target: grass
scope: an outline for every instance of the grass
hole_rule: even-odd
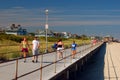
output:
[[[21,50],[19,45],[21,44],[13,41],[7,40],[1,40],[0,43],[0,60],[10,60],[21,56],[22,54]],[[45,40],[40,40],[40,53],[44,53],[46,48],[46,44]],[[78,39],[74,39],[74,40],[77,44],[79,46],[83,44],[83,42],[86,44],[90,43],[90,40],[84,40]],[[73,41],[73,39],[67,39],[69,40],[64,40],[63,42],[65,46],[65,48],[70,48]],[[55,43],[53,42],[48,42],[48,51],[50,52],[54,51],[53,50],[51,46]],[[31,50],[29,50],[29,56],[33,55],[32,54]],[[31,42],[33,41],[29,41],[29,44],[33,43]],[[29,46],[32,48],[32,45]]]

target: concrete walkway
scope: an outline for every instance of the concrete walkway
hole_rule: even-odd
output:
[[[120,43],[109,43],[111,44],[107,44],[106,53],[105,58],[104,71],[104,80],[120,80]]]
[[[77,75],[77,80],[120,80],[120,43],[109,43],[111,44],[107,44],[102,47],[98,54],[95,55],[88,64],[83,72],[79,72],[78,77]]]
[[[41,80],[48,80],[49,79],[61,71],[65,69],[65,68],[73,63],[79,59],[87,54],[92,50],[93,50],[98,46],[91,47],[91,45],[85,45],[87,46],[82,46],[77,48],[77,52],[78,52],[80,53],[76,55],[76,59],[73,59],[72,61],[71,57],[70,57],[65,60],[60,60],[62,61],[57,62],[56,67],[56,74],[55,71],[55,64],[53,64],[42,69],[42,77],[41,77],[40,77],[41,73],[41,71],[39,69],[41,65],[41,54],[39,57],[39,62],[37,63],[32,63],[31,60],[32,60],[31,58],[27,58],[27,62],[25,63],[24,64],[23,59],[19,60],[18,61],[18,78],[19,76],[18,80],[40,80],[40,79],[41,78]],[[13,61],[9,62],[0,64],[0,80],[11,80],[15,78],[16,68],[16,61]],[[42,67],[43,66],[45,66],[50,64],[54,62],[55,60],[56,52],[52,52],[54,53],[51,53],[43,55]],[[67,56],[71,54],[71,49],[66,49],[64,52],[64,56]],[[24,75],[28,73],[31,73],[27,75]],[[87,49],[84,51],[82,50]]]

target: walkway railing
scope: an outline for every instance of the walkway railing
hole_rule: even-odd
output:
[[[18,57],[22,58],[22,53],[20,48],[20,44],[16,45],[11,45],[7,44],[9,45],[0,45],[0,63],[3,62],[10,61],[18,58]],[[40,47],[40,53],[43,54],[44,54],[46,49],[45,46],[43,48],[43,44],[45,43],[41,43],[42,47]],[[48,51],[49,53],[55,51],[52,49],[52,45],[55,43],[49,43],[51,44],[48,43],[49,46],[48,47],[49,50]],[[32,52],[30,48],[28,55],[28,56],[32,56]],[[70,48],[71,44],[70,46],[70,42],[69,45],[65,45],[65,48]],[[79,46],[83,45],[87,45],[89,43],[84,43],[86,44],[80,44]],[[32,46],[32,44],[29,45]],[[67,42],[66,44],[68,44]]]
[[[55,57],[53,61],[53,62],[50,63],[46,65],[43,65],[43,62],[44,58],[42,53],[40,56],[41,59],[40,63],[40,67],[31,71],[24,74],[18,76],[19,71],[18,73],[19,65],[18,63],[19,61],[18,62],[19,58],[17,58],[16,63],[16,64],[15,67],[16,65],[15,78],[12,79],[14,80],[18,80],[18,79],[33,73],[40,70],[40,80],[43,80],[43,69],[51,65],[54,65],[54,72],[56,75],[57,71],[58,67],[57,69],[58,66],[56,66],[58,62],[63,61],[64,61],[64,67],[66,67],[66,64],[69,63],[71,64],[72,62],[72,55],[71,54],[67,55],[66,52],[66,50],[64,50],[64,57],[61,59],[57,60],[57,55],[58,54],[54,53],[54,57]],[[93,46],[94,45],[84,45],[81,50],[77,51],[77,55],[76,53],[77,57],[80,57],[83,56],[81,57],[85,56],[85,51],[92,51],[93,50],[102,44],[103,43],[99,43]]]

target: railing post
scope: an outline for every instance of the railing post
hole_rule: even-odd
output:
[[[15,76],[15,80],[17,80],[18,74],[18,58],[16,61],[16,69]]]
[[[42,80],[42,70],[43,58],[43,54],[41,52],[41,57],[40,68],[40,80]],[[43,49],[43,46],[42,47]]]
[[[85,46],[83,42],[83,44],[82,51],[80,52],[82,52],[81,55],[83,58],[83,54],[85,50],[83,49],[85,49],[84,46]]]
[[[72,55],[70,55],[70,63],[72,63]]]
[[[40,80],[42,80],[42,66],[43,58],[43,54],[41,55],[41,59],[40,70]]]
[[[75,56],[78,58],[76,59],[79,59],[80,54],[80,50],[77,48],[79,47],[77,47]],[[76,55],[78,55],[77,57]]]
[[[56,73],[56,67],[57,55],[57,51],[56,49],[55,56],[55,62],[54,60],[55,68],[54,73]]]
[[[66,53],[64,49],[65,58],[64,59],[64,66],[65,68],[66,60]]]
[[[72,64],[72,49],[71,52],[70,57],[70,61]]]

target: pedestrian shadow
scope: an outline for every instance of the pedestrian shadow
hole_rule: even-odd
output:
[[[106,51],[106,44],[104,44],[100,49],[89,61],[85,67],[84,65],[85,69],[82,71],[78,72],[76,80],[104,80],[104,59]]]

